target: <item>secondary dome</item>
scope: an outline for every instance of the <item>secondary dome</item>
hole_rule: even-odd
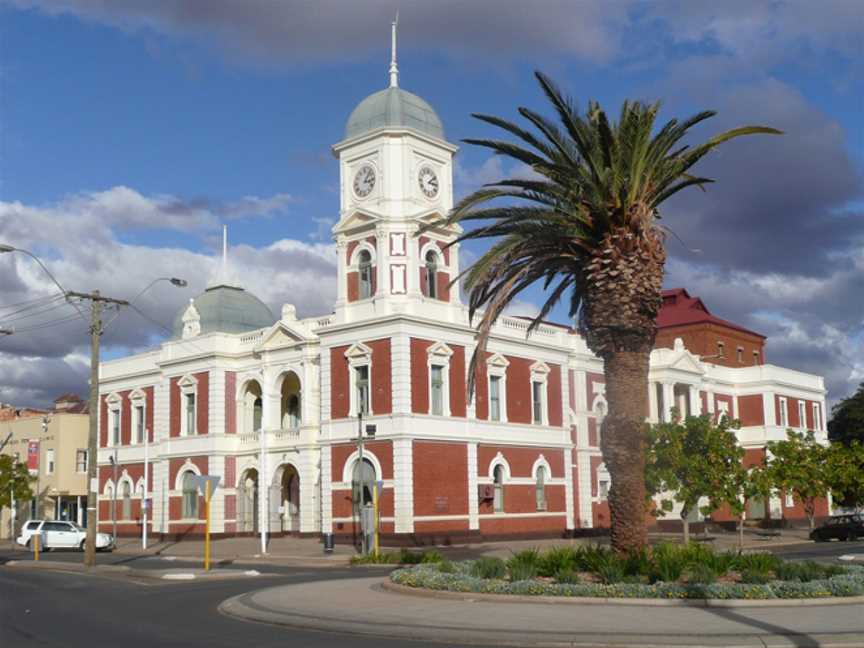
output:
[[[346,140],[373,130],[386,127],[409,128],[433,137],[444,140],[444,132],[442,123],[435,111],[426,101],[414,94],[397,87],[391,87],[373,94],[362,100],[352,112],[346,126]]]
[[[185,308],[176,315],[173,324],[173,338],[178,339],[183,338],[184,326],[184,316],[190,313],[192,319],[198,334],[204,334],[212,332],[220,332],[233,334],[242,333],[271,326],[276,320],[269,308],[259,299],[242,288],[222,284],[208,288]]]

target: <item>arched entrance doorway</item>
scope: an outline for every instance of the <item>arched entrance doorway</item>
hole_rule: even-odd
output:
[[[237,490],[237,526],[238,532],[260,532],[259,521],[259,491],[258,487],[259,481],[258,470],[251,468],[242,474]]]
[[[277,491],[279,506],[279,527],[282,532],[295,533],[300,531],[300,476],[295,466],[288,464],[283,464],[279,469],[277,476]]]

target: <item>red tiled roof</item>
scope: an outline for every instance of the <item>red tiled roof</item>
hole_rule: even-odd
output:
[[[748,329],[739,325],[712,315],[708,309],[699,297],[691,297],[685,288],[677,288],[662,291],[663,303],[657,318],[657,325],[659,329],[698,323],[710,323],[735,329],[765,339],[764,335]]]

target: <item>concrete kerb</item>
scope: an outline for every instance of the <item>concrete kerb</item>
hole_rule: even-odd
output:
[[[543,605],[608,605],[652,607],[691,607],[702,608],[711,607],[718,608],[826,606],[837,605],[864,604],[864,596],[815,598],[807,599],[763,599],[759,600],[741,599],[658,599],[542,596],[456,592],[410,587],[384,580],[379,585],[380,589],[402,595],[439,599],[462,600],[467,602],[524,603]]]
[[[245,579],[268,575],[254,570],[230,569],[223,568],[207,571],[203,569],[185,568],[158,570],[142,570],[120,565],[97,565],[93,567],[88,567],[80,563],[72,563],[56,561],[17,561],[13,560],[6,562],[3,566],[9,568],[23,570],[36,570],[102,576],[125,576],[137,579],[175,581],[183,581],[203,579],[210,580]]]
[[[246,621],[325,632],[464,645],[529,646],[540,648],[614,646],[618,648],[700,647],[719,646],[730,648],[810,646],[824,648],[831,646],[864,646],[864,626],[858,621],[864,608],[860,604],[844,608],[828,607],[816,616],[803,618],[800,608],[755,610],[657,609],[650,615],[635,615],[624,607],[606,606],[605,613],[596,607],[537,605],[500,606],[481,599],[422,601],[380,588],[380,579],[365,578],[348,583],[329,581],[267,588],[227,599],[218,608],[221,614]]]

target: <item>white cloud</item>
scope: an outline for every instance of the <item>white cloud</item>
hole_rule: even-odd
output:
[[[87,291],[97,288],[109,296],[130,299],[156,277],[175,276],[189,280],[189,287],[181,290],[164,283],[157,284],[136,302],[149,320],[127,309],[110,325],[103,338],[107,354],[114,348],[137,351],[161,338],[187,300],[204,290],[208,280],[217,274],[220,265],[215,255],[171,246],[149,246],[124,242],[123,234],[131,229],[180,230],[206,240],[217,235],[219,223],[230,214],[264,216],[282,209],[291,199],[283,194],[270,197],[245,197],[228,205],[187,202],[170,196],[146,196],[126,187],[115,187],[105,191],[73,196],[48,206],[0,202],[0,242],[35,251],[67,289]],[[0,400],[22,404],[47,403],[61,391],[86,392],[88,355],[87,323],[78,317],[73,307],[60,301],[19,313],[5,306],[58,292],[45,273],[25,255],[0,254],[0,325],[19,329],[16,334],[0,338]],[[246,289],[265,301],[277,317],[283,303],[294,303],[302,317],[330,312],[335,298],[335,246],[283,238],[261,247],[235,245],[228,254],[232,271]],[[31,328],[65,319],[52,327]],[[105,322],[114,315],[107,312]]]

